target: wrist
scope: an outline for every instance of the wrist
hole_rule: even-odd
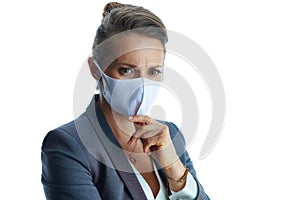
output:
[[[169,184],[171,190],[176,192],[179,191],[184,188],[184,187],[186,183],[186,179],[189,171],[188,170],[181,162],[178,158],[178,161],[175,162],[168,166],[169,167],[164,168],[164,171],[168,180]]]
[[[186,168],[184,173],[180,179],[176,180],[171,177],[166,177],[171,181],[173,181],[179,183],[184,183],[186,181],[187,177],[187,176],[189,172],[188,168]]]
[[[172,178],[175,179],[177,178],[178,179],[181,177],[184,172],[186,168],[185,167],[181,162],[179,159],[175,159],[177,160],[173,162],[169,165],[165,167],[164,166],[164,171],[167,176]]]

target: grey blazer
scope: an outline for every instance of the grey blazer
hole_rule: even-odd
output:
[[[129,199],[142,200],[147,199],[140,184],[132,170],[130,165],[118,142],[114,136],[103,114],[96,104],[98,96],[95,95],[90,104],[82,115],[73,121],[57,128],[49,132],[44,139],[42,146],[41,158],[42,160],[42,182],[47,200],[98,200],[102,199],[109,200],[114,200]],[[177,153],[181,161],[189,170],[192,175],[198,183],[198,191],[197,200],[209,200],[197,178],[192,162],[185,148],[185,142],[182,134],[175,125],[169,122],[164,122],[169,128],[171,137]],[[164,173],[157,163],[157,168],[160,169],[159,173],[166,187],[168,188],[168,182]]]

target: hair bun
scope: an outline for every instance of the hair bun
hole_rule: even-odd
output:
[[[104,6],[103,17],[104,17],[108,15],[111,11],[112,10],[115,8],[120,8],[125,6],[126,5],[116,2],[109,2],[111,3],[107,3],[105,7]]]

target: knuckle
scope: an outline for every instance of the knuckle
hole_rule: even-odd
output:
[[[151,122],[151,117],[147,115],[144,115],[144,120],[148,122]]]
[[[169,127],[167,125],[163,124],[162,127],[162,131],[164,132],[168,132],[169,131]]]
[[[138,115],[136,115],[134,116],[133,117],[134,120],[139,120],[140,118],[140,116]]]

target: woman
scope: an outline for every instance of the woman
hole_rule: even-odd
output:
[[[145,115],[155,98],[159,85],[163,78],[163,68],[167,38],[165,27],[160,19],[152,13],[144,8],[112,2],[105,5],[102,23],[97,32],[93,47],[93,56],[89,58],[88,62],[92,76],[97,80],[100,88],[100,94],[96,94],[85,112],[80,117],[69,123],[49,132],[43,141],[42,152],[42,181],[47,199],[63,200],[74,199],[87,199],[91,200],[108,199],[209,199],[198,181],[191,161],[186,151],[183,136],[175,125],[169,122],[157,121]]]

